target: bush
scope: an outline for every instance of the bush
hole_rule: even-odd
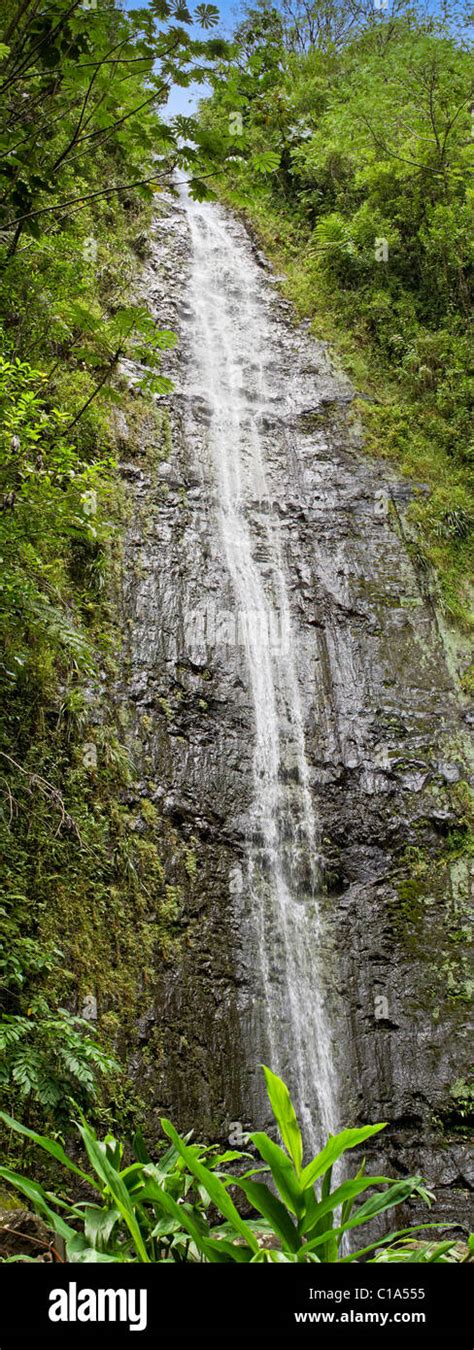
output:
[[[421,1224],[400,1230],[342,1255],[345,1236],[417,1195],[429,1205],[433,1198],[419,1175],[401,1180],[366,1175],[363,1159],[353,1179],[340,1179],[332,1189],[333,1165],[384,1128],[383,1123],[345,1130],[329,1139],[321,1152],[304,1167],[302,1137],[287,1087],[270,1069],[264,1067],[268,1095],[282,1142],[281,1146],[260,1130],[246,1137],[255,1153],[232,1150],[223,1153],[181,1137],[166,1117],[160,1123],[171,1145],[156,1163],[151,1159],[140,1133],[133,1138],[134,1162],[124,1166],[124,1146],[109,1134],[102,1142],[82,1118],[77,1127],[91,1169],[87,1171],[71,1159],[55,1139],[40,1136],[2,1113],[3,1123],[46,1150],[88,1193],[88,1199],[64,1200],[28,1178],[3,1167],[0,1176],[27,1197],[37,1213],[65,1243],[67,1259],[72,1262],[318,1262],[390,1261],[418,1263],[459,1259],[459,1249],[453,1237],[437,1243],[430,1238],[419,1241],[415,1234],[442,1225]],[[244,1219],[231,1193],[241,1191],[254,1216]]]

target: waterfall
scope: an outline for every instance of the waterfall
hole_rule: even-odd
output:
[[[248,834],[245,911],[248,931],[244,935],[257,976],[251,1051],[253,1059],[263,1059],[288,1082],[296,1104],[307,1151],[315,1151],[339,1122],[331,1030],[325,1004],[323,957],[324,938],[320,908],[322,882],[318,851],[318,827],[313,805],[307,757],[297,645],[291,613],[280,526],[262,431],[266,410],[285,400],[272,381],[270,320],[255,285],[256,264],[249,257],[249,241],[234,229],[222,207],[196,203],[183,193],[192,241],[190,296],[191,387],[206,409],[208,469],[214,487],[222,551],[233,592],[245,680],[249,685],[254,709],[253,802]]]

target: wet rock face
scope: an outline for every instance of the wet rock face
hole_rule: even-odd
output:
[[[273,396],[255,410],[271,490],[270,500],[253,504],[254,558],[265,576],[264,510],[277,518],[288,587],[305,724],[306,750],[323,872],[327,968],[326,1007],[333,1028],[342,1120],[348,1124],[388,1119],[391,1129],[376,1145],[376,1166],[393,1175],[419,1171],[431,1178],[446,1216],[463,1218],[469,1178],[461,1110],[468,1056],[465,932],[471,881],[461,847],[467,721],[447,661],[434,609],[422,591],[399,528],[411,489],[362,455],[351,415],[351,388],[332,372],[325,347],[295,325],[269,270],[259,266],[244,228],[216,206],[233,240],[238,242],[250,284],[266,314]],[[255,1064],[261,1050],[253,1040],[260,994],[251,946],[246,941],[245,873],[253,798],[254,706],[234,596],[216,523],[216,487],[208,460],[209,400],[193,374],[191,355],[192,309],[189,302],[190,232],[182,204],[170,201],[154,228],[151,255],[145,263],[142,288],[159,324],[179,333],[179,347],[165,361],[176,392],[158,403],[171,417],[172,443],[152,428],[147,442],[133,448],[126,424],[121,430],[122,468],[134,508],[124,547],[122,601],[125,659],[115,698],[127,712],[127,738],[143,776],[143,793],[157,809],[167,864],[173,863],[173,840],[190,849],[189,883],[179,903],[180,961],[157,971],[156,988],[145,1006],[140,1033],[143,1052],[132,1066],[148,1100],[151,1123],[164,1110],[183,1128],[227,1138],[233,1122],[268,1124]],[[252,407],[252,355],[241,333],[238,352],[245,416]],[[291,791],[297,770],[283,759],[281,769]],[[238,330],[238,295],[232,319]]]

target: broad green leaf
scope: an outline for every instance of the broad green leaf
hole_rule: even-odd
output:
[[[257,172],[263,174],[276,172],[279,169],[281,157],[279,153],[268,150],[252,154],[252,166]]]
[[[51,1209],[43,1189],[40,1185],[4,1167],[0,1167],[0,1176],[29,1199],[35,1209],[47,1222],[51,1228],[66,1240],[74,1235],[74,1231],[56,1212]]]
[[[209,4],[201,3],[196,7],[195,14],[196,19],[205,30],[213,26],[219,22],[219,10],[214,4]]]
[[[132,1142],[133,1152],[135,1157],[140,1164],[145,1165],[151,1162],[151,1159],[141,1130],[136,1130]]]
[[[308,1250],[312,1250],[319,1246],[333,1234],[338,1236],[357,1227],[407,1199],[414,1191],[414,1183],[417,1179],[411,1178],[403,1182],[397,1182],[386,1191],[377,1194],[359,1208],[353,1218],[348,1220],[345,1224],[331,1231],[330,1229],[307,1244]]]
[[[0,1111],[0,1118],[9,1128],[13,1129],[18,1133],[28,1138],[50,1154],[64,1166],[94,1187],[96,1183],[93,1177],[86,1173],[71,1160],[59,1143],[28,1128],[4,1112]]]
[[[154,1199],[159,1208],[168,1216],[176,1221],[180,1229],[185,1229],[193,1240],[199,1250],[205,1255],[208,1232],[208,1224],[192,1210],[190,1206],[183,1204],[178,1204],[175,1199],[151,1178],[148,1189],[150,1197]]]
[[[152,1238],[169,1236],[181,1230],[182,1225],[178,1221],[178,1220],[171,1217],[165,1217],[158,1221],[152,1230],[151,1234]]]
[[[72,1237],[68,1239],[66,1245],[67,1259],[75,1264],[78,1263],[114,1263],[117,1261],[129,1261],[133,1259],[127,1251],[122,1253],[119,1248],[111,1253],[101,1251],[95,1246],[89,1245],[85,1236],[80,1233],[73,1233]]]
[[[172,1144],[161,1156],[157,1163],[148,1162],[143,1169],[143,1173],[145,1178],[149,1175],[153,1177],[161,1185],[164,1179],[170,1175],[175,1169],[180,1157],[178,1150]],[[178,1165],[182,1166],[181,1161]]]
[[[293,1162],[296,1171],[299,1176],[301,1170],[303,1154],[303,1147],[301,1134],[293,1105],[288,1088],[284,1082],[266,1066],[262,1065],[265,1077],[268,1097],[284,1144]]]
[[[263,1132],[257,1132],[249,1136],[263,1159],[270,1167],[273,1179],[283,1201],[297,1217],[301,1218],[304,1212],[304,1193],[288,1155]]]
[[[381,1246],[370,1263],[375,1264],[394,1263],[417,1264],[446,1263],[448,1254],[455,1246],[455,1239],[437,1243],[417,1243],[412,1240],[389,1247]]]
[[[342,1205],[341,1212],[340,1221],[342,1225],[349,1219],[352,1210],[355,1197],[350,1196]],[[358,1171],[353,1181],[359,1181],[365,1176],[366,1162],[365,1158],[364,1158]]]
[[[224,1163],[238,1160],[246,1158],[251,1160],[252,1156],[249,1152],[242,1152],[238,1150],[231,1149],[221,1154],[217,1154],[208,1160],[208,1166],[214,1170],[215,1168],[224,1164]]]
[[[161,1124],[164,1131],[172,1141],[187,1164],[188,1168],[205,1188],[210,1198],[224,1216],[240,1234],[254,1251],[258,1249],[258,1244],[248,1226],[239,1214],[225,1187],[218,1178],[193,1156],[192,1152],[184,1143],[172,1125],[166,1118],[161,1118]]]
[[[298,1250],[300,1243],[297,1230],[289,1216],[285,1207],[264,1183],[238,1180],[237,1184],[241,1187],[250,1203],[270,1222],[272,1229],[287,1248],[294,1252]]]
[[[312,1231],[329,1213],[333,1213],[338,1206],[353,1200],[360,1194],[371,1187],[385,1184],[391,1180],[383,1176],[375,1176],[373,1177],[357,1178],[344,1182],[323,1200],[314,1204],[299,1225],[299,1232],[309,1237],[318,1235]],[[341,1228],[344,1224],[341,1217]]]
[[[268,1264],[279,1263],[288,1263],[296,1261],[296,1256],[285,1253],[276,1249],[261,1249],[258,1254],[252,1258],[252,1263]]]
[[[304,1169],[301,1175],[301,1184],[305,1188],[311,1185],[348,1150],[356,1147],[379,1132],[386,1127],[387,1122],[366,1126],[359,1129],[348,1129],[343,1131],[335,1136],[331,1136],[324,1148]]]
[[[110,1161],[100,1144],[87,1126],[79,1125],[79,1130],[84,1142],[88,1156],[97,1174],[108,1188],[131,1234],[137,1252],[142,1262],[146,1263],[150,1261],[127,1189],[119,1174]]]
[[[84,1234],[87,1245],[92,1248],[102,1251],[106,1248],[113,1230],[121,1216],[117,1205],[107,1208],[92,1205],[84,1207]]]
[[[401,1203],[417,1192],[420,1178],[414,1177],[405,1180],[393,1183],[388,1189],[371,1197],[360,1206],[353,1217],[349,1219],[345,1225],[345,1232],[363,1223],[367,1222],[377,1215]]]
[[[435,1223],[419,1224],[393,1232],[356,1251],[352,1252],[345,1256],[339,1258],[339,1263],[344,1264],[351,1263],[368,1254],[380,1248],[382,1243],[387,1245],[401,1237],[410,1236],[416,1232],[437,1229],[446,1229],[446,1222]],[[452,1224],[453,1227],[463,1227],[459,1224]]]
[[[254,1259],[251,1254],[251,1249],[246,1246],[231,1242],[224,1238],[222,1239],[210,1237],[206,1242],[206,1254],[209,1260],[215,1263],[221,1263],[223,1253],[229,1260],[238,1263],[249,1263]]]

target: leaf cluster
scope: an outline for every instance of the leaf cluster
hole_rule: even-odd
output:
[[[282,1146],[260,1131],[248,1136],[254,1153],[197,1145],[182,1137],[166,1117],[160,1123],[170,1145],[154,1163],[139,1132],[133,1140],[134,1161],[123,1167],[124,1146],[109,1134],[102,1142],[82,1118],[77,1127],[90,1168],[89,1172],[72,1160],[55,1138],[41,1136],[2,1113],[3,1123],[42,1148],[95,1195],[95,1199],[65,1201],[25,1176],[0,1167],[0,1176],[26,1197],[50,1228],[65,1241],[68,1260],[76,1262],[202,1262],[209,1263],[354,1262],[363,1256],[376,1261],[446,1261],[453,1258],[454,1240],[419,1242],[414,1234],[437,1225],[415,1225],[341,1256],[342,1238],[416,1195],[430,1203],[432,1198],[419,1176],[395,1182],[384,1176],[366,1176],[363,1161],[354,1179],[343,1179],[331,1190],[333,1166],[385,1127],[381,1124],[346,1130],[329,1138],[321,1152],[304,1167],[301,1133],[288,1090],[282,1080],[265,1066],[266,1085]],[[237,1204],[240,1191],[252,1208],[252,1217],[243,1217]]]

